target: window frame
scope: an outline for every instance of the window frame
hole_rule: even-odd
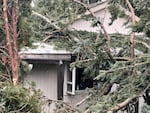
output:
[[[67,76],[67,93],[73,95],[75,95],[75,91],[76,81],[76,67],[74,67],[71,72],[68,73]],[[69,86],[71,86],[71,92],[68,88]],[[69,78],[70,75],[72,79],[71,78],[71,82],[68,78]]]

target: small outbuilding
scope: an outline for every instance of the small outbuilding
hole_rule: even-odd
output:
[[[36,88],[41,90],[46,98],[53,100],[63,100],[63,101],[71,104],[74,105],[80,101],[88,95],[88,91],[85,91],[86,88],[90,88],[93,87],[92,81],[88,80],[83,82],[81,79],[82,76],[84,76],[83,71],[83,69],[79,69],[73,68],[75,69],[70,70],[70,64],[73,60],[72,53],[68,51],[64,50],[56,50],[54,45],[51,45],[43,43],[34,43],[36,44],[32,44],[37,47],[35,48],[24,48],[20,53],[20,57],[22,60],[26,60],[30,65],[32,68],[25,80],[25,84],[27,85],[33,81],[36,83]]]

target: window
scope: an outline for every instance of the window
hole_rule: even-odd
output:
[[[75,86],[76,82],[75,84],[76,78],[76,68],[74,67],[72,71],[70,71],[67,77],[67,93],[73,95],[75,95]]]

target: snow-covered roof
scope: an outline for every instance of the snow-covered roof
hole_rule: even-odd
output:
[[[71,52],[67,51],[64,49],[56,49],[58,50],[54,49],[57,48],[53,45],[50,45],[45,43],[41,43],[40,42],[36,43],[33,43],[33,46],[36,48],[32,48],[26,47],[21,49],[20,54],[24,53],[25,54],[71,54]]]
[[[67,51],[63,49],[56,50],[54,45],[50,45],[45,43],[35,43],[32,45],[36,47],[34,48],[32,48],[26,47],[22,49],[21,50],[19,53],[21,59],[30,60],[46,60],[50,61],[55,60],[61,60],[70,61],[71,59],[71,52]]]

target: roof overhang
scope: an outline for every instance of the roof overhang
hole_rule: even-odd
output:
[[[36,45],[36,48],[23,48],[19,53],[20,59],[25,60],[39,61],[37,60],[42,61],[61,61],[59,60],[66,61],[71,61],[72,53],[68,51],[64,50],[56,50],[54,45],[50,45],[45,43],[33,43],[33,45]]]

